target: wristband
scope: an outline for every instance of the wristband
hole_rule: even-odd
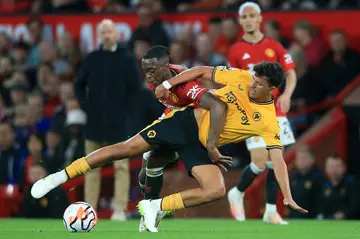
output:
[[[168,89],[172,88],[172,86],[168,81],[164,81],[162,84],[165,89],[170,90]]]

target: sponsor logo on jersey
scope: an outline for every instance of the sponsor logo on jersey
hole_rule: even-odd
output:
[[[242,60],[245,60],[250,58],[250,55],[248,53],[244,53],[243,58],[242,56]]]
[[[265,55],[269,57],[274,57],[275,56],[275,52],[270,48],[267,48],[265,51]]]
[[[196,99],[196,98],[201,92],[204,88],[201,88],[197,85],[194,86],[188,91],[187,96],[190,96],[193,100]]]
[[[243,116],[241,118],[241,124],[244,125],[250,125],[246,112],[239,104],[237,101],[237,97],[234,95],[232,91],[229,92],[225,94],[225,95],[228,101],[229,102],[235,105],[236,107]]]

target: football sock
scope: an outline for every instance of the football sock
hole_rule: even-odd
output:
[[[251,162],[248,166],[245,167],[242,173],[239,181],[236,187],[241,192],[245,192],[245,191],[258,175],[264,171],[264,170],[258,168],[255,164]]]
[[[145,194],[146,175],[145,170],[146,169],[141,169],[140,174],[139,172],[138,180],[140,187],[142,193]]]
[[[146,184],[144,188],[145,190],[145,199],[156,199],[160,198],[160,194],[163,184],[163,169],[162,167],[160,168],[151,168],[153,169],[146,168]]]
[[[277,194],[278,192],[279,186],[275,176],[274,170],[272,168],[268,168],[267,176],[266,180],[266,184],[267,202],[269,204],[276,205]]]
[[[91,170],[91,168],[87,162],[85,157],[84,157],[75,161],[65,168],[65,171],[68,177],[69,178],[71,179],[76,177],[80,175],[82,175]]]
[[[161,210],[164,211],[172,211],[185,208],[185,206],[182,197],[180,193],[176,193],[178,194],[174,194],[164,197],[161,202]]]

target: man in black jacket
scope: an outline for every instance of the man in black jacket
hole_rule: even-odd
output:
[[[85,59],[82,68],[79,73],[76,83],[76,95],[82,107],[87,115],[87,124],[85,128],[85,138],[86,136],[85,149],[87,154],[107,145],[122,141],[127,139],[129,134],[128,129],[133,102],[137,101],[136,97],[141,87],[141,82],[138,69],[135,58],[129,49],[117,43],[117,35],[114,23],[110,20],[103,20],[100,25],[100,35],[102,43],[99,49],[89,54]],[[115,210],[112,219],[122,220],[126,219],[124,211],[127,207],[130,183],[129,168],[129,163],[127,159],[123,161],[116,161],[114,165],[115,171],[115,188],[114,192],[115,206]],[[85,200],[95,208],[97,207],[100,190],[100,184],[101,178],[99,168],[86,175],[85,180]]]

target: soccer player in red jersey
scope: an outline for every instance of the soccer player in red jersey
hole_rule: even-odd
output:
[[[262,20],[261,10],[258,4],[251,2],[244,2],[239,9],[239,21],[245,32],[241,41],[232,46],[228,60],[231,66],[252,71],[253,66],[262,61],[279,62],[286,73],[286,87],[283,93],[281,94],[278,87],[273,95],[276,101],[276,112],[280,127],[281,133],[280,137],[283,145],[286,146],[295,143],[295,139],[291,128],[286,116],[290,106],[290,98],[296,86],[296,82],[295,65],[290,55],[281,45],[280,43],[266,38],[259,28]],[[264,223],[281,224],[288,224],[278,213],[276,207],[276,198],[278,190],[278,184],[275,177],[272,164],[268,159],[268,154],[264,140],[260,137],[255,136],[246,140],[246,144],[251,156],[251,163],[245,168],[237,185],[229,191],[228,196],[232,214],[237,221],[245,221],[245,215],[243,203],[244,194],[245,190],[249,187],[255,178],[267,168],[268,170],[266,186],[267,198],[266,209],[263,218]]]
[[[163,183],[163,167],[170,161],[176,160],[178,156],[176,152],[161,148],[163,149],[154,149],[143,154],[143,163],[142,168],[139,174],[139,183],[146,199],[158,199]],[[169,64],[169,60],[170,56],[167,48],[163,46],[154,46],[147,53],[142,60],[142,68],[145,74],[146,79],[150,88],[155,91],[155,88],[163,82],[187,69],[185,66],[182,66]],[[201,84],[199,80],[196,79],[171,88],[165,101],[159,101],[167,107],[164,112],[163,117],[174,109],[177,109],[192,104],[196,107],[200,107],[202,103],[200,99],[208,90]],[[157,217],[157,225],[166,214],[167,212],[160,211]],[[143,218],[141,218],[139,228],[140,232],[146,231],[144,224]],[[214,154],[215,152],[208,152]]]

